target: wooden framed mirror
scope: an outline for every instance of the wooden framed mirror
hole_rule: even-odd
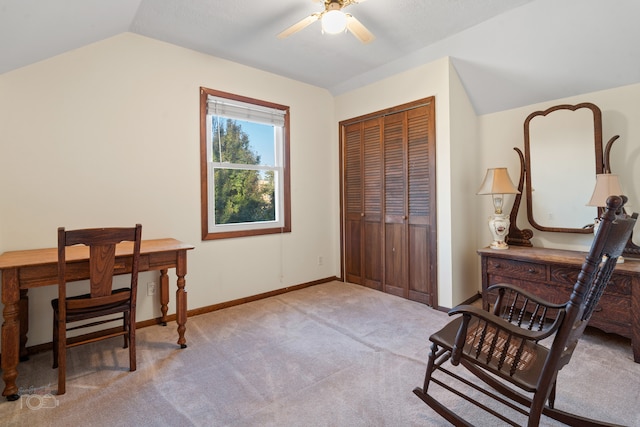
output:
[[[537,111],[529,115],[524,123],[527,214],[528,221],[535,228],[542,231],[575,233],[592,234],[592,225],[599,214],[597,208],[586,206],[594,187],[596,174],[604,173],[601,110],[593,103],[582,103],[575,105],[558,105],[543,111]]]
[[[598,215],[598,208],[586,206],[592,194],[597,174],[606,172],[603,151],[601,110],[593,103],[581,103],[576,105],[565,104],[554,106],[542,111],[535,111],[526,118],[524,124],[524,155],[518,148],[514,148],[520,157],[521,171],[518,189],[526,197],[527,211],[527,219],[533,228],[541,231],[589,234],[593,232],[593,224]],[[511,223],[508,241],[511,245],[532,246],[530,240],[534,233],[530,229],[520,230],[515,224],[521,200],[517,196],[510,215]]]
[[[527,219],[531,226],[541,231],[589,234],[593,233],[593,224],[602,209],[586,205],[592,194],[597,174],[612,173],[610,162],[610,154],[613,143],[620,137],[614,134],[603,148],[602,115],[600,108],[591,103],[582,103],[574,105],[558,105],[545,110],[534,112],[527,117],[524,123],[525,153],[514,147],[520,158],[521,173],[517,189],[522,193],[516,195],[510,216],[510,229],[506,241],[511,245],[532,247],[533,230],[519,229],[516,224],[522,196],[527,198]],[[623,252],[624,256],[640,259],[640,247],[634,243],[632,235]]]

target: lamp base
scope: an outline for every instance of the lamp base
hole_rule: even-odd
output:
[[[503,241],[495,241],[491,243],[489,247],[492,249],[502,250],[506,249],[510,248],[509,247],[507,243]]]
[[[508,235],[510,223],[509,217],[504,214],[495,214],[489,218],[489,227],[493,236],[494,240],[490,245],[490,248],[494,249],[503,250],[509,248],[505,240],[506,236]]]

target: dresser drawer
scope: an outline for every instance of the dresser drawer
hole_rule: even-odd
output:
[[[540,281],[546,280],[546,266],[542,264],[520,261],[495,258],[487,258],[487,273],[501,276],[512,277],[525,280]]]
[[[577,281],[580,270],[575,268],[550,265],[550,278],[552,282],[573,287],[573,286]],[[611,278],[607,286],[605,292],[609,294],[627,295],[627,296],[631,294],[631,277],[614,273]]]
[[[632,322],[631,315],[631,304],[629,299],[605,294],[601,298],[596,308],[593,313],[589,323],[590,326],[595,326],[608,332],[614,332],[626,336],[630,336],[629,331]]]

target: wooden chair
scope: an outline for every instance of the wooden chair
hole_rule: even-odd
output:
[[[472,426],[428,393],[430,383],[435,383],[481,408],[510,425],[520,425],[494,408],[506,405],[528,417],[528,426],[538,426],[542,414],[569,425],[591,426],[608,425],[556,409],[554,405],[558,371],[567,364],[605,288],[635,224],[637,215],[627,216],[622,208],[627,197],[610,196],[600,226],[568,300],[565,304],[552,304],[509,284],[497,284],[487,289],[497,295],[492,313],[466,304],[450,310],[449,315],[462,314],[429,338],[432,343],[423,388],[414,388],[414,393],[444,418],[456,426]],[[492,406],[479,402],[464,392],[467,386],[501,403]],[[453,367],[461,365],[483,382],[471,381],[443,364],[448,360]],[[449,375],[450,381],[441,381]]]
[[[140,224],[130,228],[109,228],[83,229],[66,231],[62,226],[58,230],[58,298],[51,301],[54,313],[53,326],[53,351],[54,359],[53,368],[58,367],[58,395],[64,394],[66,390],[66,349],[75,346],[122,335],[124,336],[124,348],[129,348],[130,371],[136,371],[135,330],[136,299],[142,226]],[[89,279],[90,293],[77,296],[67,297],[67,278],[73,276],[75,270],[82,267],[67,258],[66,247],[80,244],[89,246]],[[106,333],[93,333],[67,340],[67,331],[95,326],[122,319],[123,325],[116,331],[110,330]],[[118,265],[125,262],[116,259],[116,243],[133,242],[133,258],[130,266]],[[113,277],[115,269],[131,271],[130,288],[113,289]],[[72,327],[66,324],[90,319],[98,320]],[[122,317],[109,316],[120,313]],[[60,301],[67,302],[60,305]]]

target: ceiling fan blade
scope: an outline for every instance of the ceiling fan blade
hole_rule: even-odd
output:
[[[318,20],[321,14],[319,13],[315,13],[305,18],[288,28],[283,31],[277,35],[277,39],[282,39],[287,37],[305,28],[311,24]]]
[[[364,44],[367,44],[373,41],[375,37],[363,24],[350,14],[346,14],[347,18],[347,29],[360,41]]]

